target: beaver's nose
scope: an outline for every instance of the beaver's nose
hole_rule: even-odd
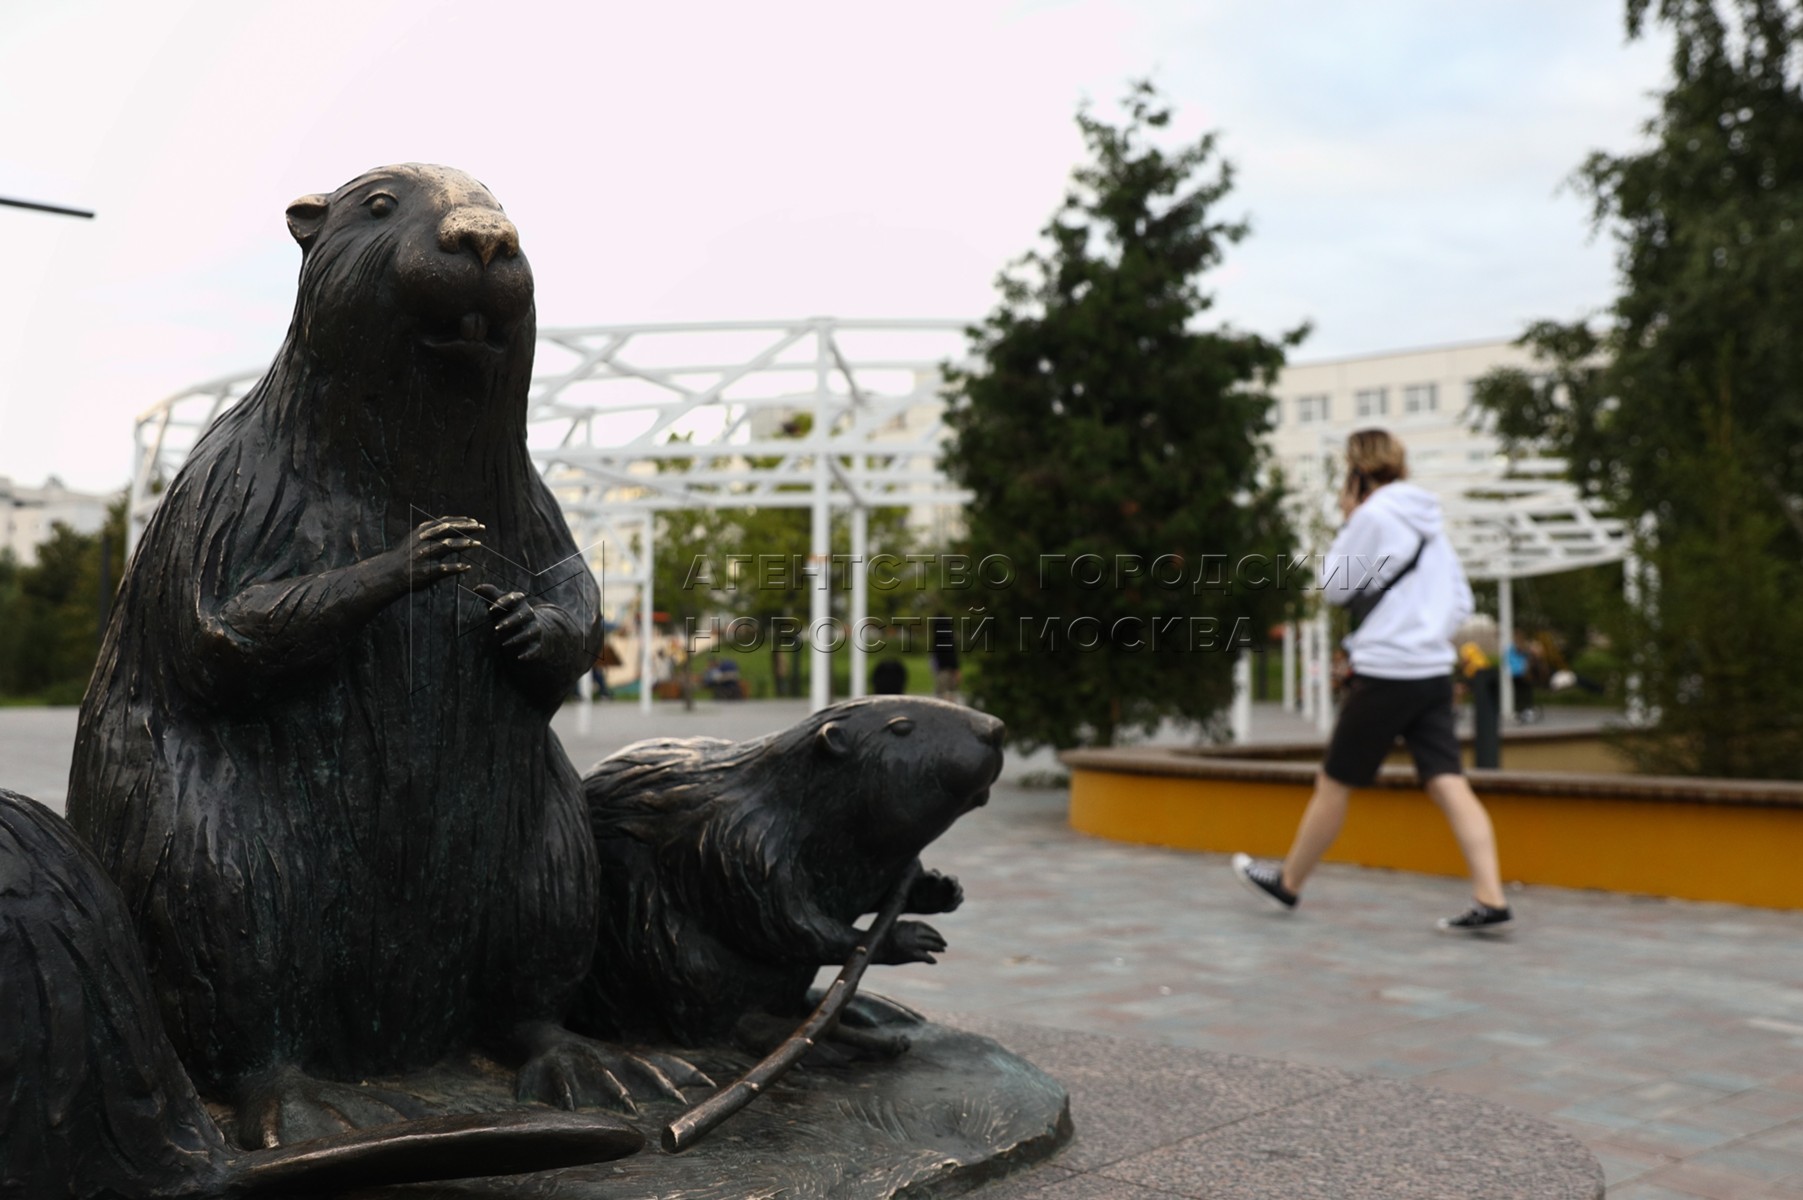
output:
[[[497,254],[512,258],[519,253],[518,231],[503,214],[492,209],[474,208],[458,208],[445,216],[438,231],[438,241],[441,249],[453,253],[466,249],[475,254],[486,267]]]
[[[974,714],[978,739],[998,749],[1002,746],[1006,731],[1004,722],[987,714]]]

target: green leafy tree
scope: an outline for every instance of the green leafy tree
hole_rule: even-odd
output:
[[[804,628],[811,610],[810,580],[804,569],[811,549],[811,513],[807,508],[768,506],[720,510],[708,561],[717,585],[712,594],[714,611],[726,618],[747,617],[756,621],[771,659],[772,679],[779,695],[799,696],[805,691],[811,658],[804,641],[785,649],[775,632],[779,620],[792,630]],[[906,523],[906,509],[885,506],[870,510],[866,535],[869,555],[913,553],[913,540]],[[849,572],[869,569],[869,563],[851,564],[849,518],[842,512],[835,514],[828,534],[835,557],[832,583],[835,616],[849,620]],[[883,624],[924,611],[927,595],[908,578],[895,588],[870,587],[866,593],[870,617]],[[736,577],[726,577],[722,569],[728,555],[739,556],[740,564]]]
[[[0,548],[0,697],[19,696],[24,690],[20,685],[18,666],[21,646],[25,640],[25,615],[23,594],[20,581],[22,569],[10,548]]]
[[[1794,314],[1803,298],[1803,57],[1799,53],[1799,12],[1795,0],[1629,0],[1628,31],[1638,37],[1652,15],[1674,33],[1673,80],[1647,130],[1655,144],[1632,156],[1592,155],[1580,172],[1598,221],[1619,233],[1622,290],[1612,309],[1610,392],[1614,399],[1612,455],[1620,460],[1622,499],[1659,517],[1662,527],[1706,521],[1705,508],[1668,494],[1671,452],[1700,450],[1725,405],[1733,412],[1735,435],[1748,455],[1739,468],[1768,490],[1770,504],[1803,495],[1803,338],[1797,338]]]
[[[1672,460],[1666,473],[1669,486],[1686,494],[1681,521],[1664,512],[1647,554],[1654,571],[1643,603],[1625,607],[1618,625],[1629,666],[1638,673],[1645,697],[1661,711],[1656,733],[1631,742],[1646,769],[1668,773],[1795,779],[1803,752],[1803,607],[1797,600],[1803,585],[1803,544],[1758,474],[1743,469],[1757,449],[1735,425],[1735,413],[1724,404],[1708,415],[1703,445]]]
[[[22,567],[8,555],[0,560],[0,696],[63,704],[79,702],[95,665],[107,605],[124,569],[124,499],[111,504],[101,534],[80,533],[61,523],[54,524],[51,536],[36,549],[36,562]],[[108,561],[103,565],[103,547]]]
[[[1536,321],[1514,343],[1530,350],[1540,370],[1535,373],[1514,367],[1495,368],[1476,381],[1473,391],[1473,417],[1493,431],[1512,457],[1548,450],[1567,459],[1572,479],[1593,495],[1608,490],[1618,481],[1609,417],[1612,406],[1608,393],[1607,360],[1603,337],[1586,322]]]
[[[1273,559],[1294,545],[1264,467],[1271,398],[1265,391],[1306,326],[1277,339],[1197,324],[1213,303],[1199,282],[1249,227],[1213,214],[1232,186],[1232,167],[1217,157],[1214,134],[1170,149],[1157,144],[1172,115],[1150,84],[1138,83],[1125,98],[1125,123],[1115,127],[1084,109],[1076,118],[1092,160],[1076,168],[1064,202],[1043,232],[1046,242],[1002,272],[1000,305],[970,334],[976,367],[951,373],[947,472],[975,495],[968,510],[970,552],[1012,564],[1014,578],[975,597],[970,617],[991,619],[989,649],[977,648],[973,699],[1009,722],[1012,735],[1028,744],[1112,743],[1123,730],[1152,728],[1167,715],[1211,722],[1231,699],[1232,654],[1207,652],[1195,618],[1211,621],[1222,643],[1238,628],[1258,636],[1281,616],[1282,597],[1256,567],[1233,589],[1194,588],[1195,579],[1259,554]],[[1086,581],[1098,559],[1106,572],[1099,587],[1083,587],[1066,567],[1086,555],[1079,573]],[[1161,559],[1163,579],[1181,569],[1183,583],[1165,587],[1150,570]],[[1090,653],[1081,649],[1099,629],[1102,643]]]
[[[1803,744],[1803,626],[1795,599],[1803,587],[1803,342],[1795,327],[1803,285],[1803,20],[1796,0],[1628,0],[1626,25],[1634,38],[1656,22],[1673,35],[1672,78],[1647,129],[1650,146],[1631,155],[1592,154],[1576,177],[1593,202],[1595,222],[1617,235],[1621,290],[1600,333],[1548,323],[1533,327],[1525,339],[1550,370],[1544,381],[1492,374],[1473,395],[1507,440],[1540,443],[1572,459],[1575,478],[1647,530],[1637,549],[1653,571],[1637,602],[1610,615],[1623,661],[1661,717],[1656,732],[1636,741],[1646,767],[1691,773],[1762,777],[1794,776]]]
[[[810,515],[806,509],[768,505],[716,509],[694,523],[688,553],[683,556],[688,591],[697,588],[697,578],[691,570],[695,554],[706,557],[709,601],[702,610],[728,619],[749,618],[756,622],[770,656],[771,679],[778,695],[799,695],[803,684],[801,673],[806,656],[784,648],[775,634],[776,622],[796,619],[796,611],[807,612],[806,582],[801,569],[810,549]],[[776,437],[804,438],[812,426],[808,413],[787,421]],[[775,455],[749,459],[752,466],[771,470],[782,460]],[[781,485],[778,490],[800,490],[799,485]]]
[[[809,655],[777,639],[776,622],[787,621],[792,629],[803,628],[811,608],[810,581],[805,569],[811,549],[811,512],[806,508],[764,505],[674,510],[657,515],[654,604],[680,631],[702,628],[708,618],[754,620],[771,657],[771,677],[779,695],[800,695],[805,687]],[[867,538],[870,554],[908,555],[913,548],[904,508],[887,506],[872,509],[868,517]],[[870,565],[849,563],[849,517],[841,511],[835,515],[828,535],[836,560],[833,581],[835,609],[840,618],[849,618],[848,573]],[[919,610],[918,588],[873,589],[868,592],[871,615],[881,622]],[[780,436],[801,439],[810,431],[810,417],[804,412],[785,424]],[[664,460],[660,471],[688,471],[694,459]],[[780,458],[752,458],[751,465],[774,469]],[[789,484],[778,490],[803,491],[802,485]]]
[[[691,644],[704,619],[713,613],[718,603],[717,581],[708,569],[728,545],[729,523],[722,511],[703,508],[659,512],[654,519],[656,545],[653,566],[654,609],[666,615],[671,628]],[[695,683],[694,663],[684,662],[678,676],[685,707],[693,707]]]
[[[684,635],[710,617],[754,619],[771,651],[772,677],[779,694],[799,695],[801,655],[781,652],[771,632],[774,620],[807,610],[806,586],[800,568],[809,550],[809,513],[804,509],[763,505],[759,507],[682,509],[660,514],[656,519],[655,604]],[[694,459],[670,459],[659,464],[660,471],[689,471]],[[783,436],[804,436],[809,426],[805,415],[784,428]],[[685,703],[692,703],[692,670],[682,676]],[[778,459],[752,459],[752,466],[773,467]],[[727,465],[716,457],[714,466]]]

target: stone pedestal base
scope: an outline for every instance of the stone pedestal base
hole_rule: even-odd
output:
[[[611,1163],[534,1175],[359,1192],[355,1200],[419,1200],[426,1196],[448,1200],[726,1200],[832,1198],[859,1200],[956,1195],[1053,1153],[1069,1137],[1068,1097],[1057,1081],[989,1038],[927,1023],[910,1031],[913,1049],[895,1060],[836,1068],[798,1069],[692,1149],[673,1156],[659,1149],[660,1128],[681,1110],[672,1103],[651,1105],[629,1122],[646,1134],[646,1149]],[[414,1091],[450,1109],[505,1107],[509,1080],[496,1071],[440,1072]],[[723,1084],[751,1065],[746,1056],[696,1056],[692,1060]]]
[[[1437,1200],[1451,1196],[1503,1200],[1601,1200],[1604,1179],[1595,1158],[1571,1136],[1538,1118],[1475,1098],[1314,1067],[960,1016],[913,1029],[914,1049],[897,1060],[838,1069],[798,1070],[692,1150],[673,1156],[658,1150],[658,1131],[679,1109],[657,1104],[631,1122],[648,1137],[644,1151],[608,1164],[527,1176],[358,1193],[357,1200],[872,1200],[958,1196],[974,1189],[974,1200]],[[508,1074],[487,1066],[412,1081],[427,1099],[447,1109],[510,1108]],[[734,1078],[750,1060],[723,1056],[697,1059],[718,1080]]]

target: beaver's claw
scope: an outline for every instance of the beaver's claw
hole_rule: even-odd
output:
[[[578,1044],[556,1046],[536,1055],[521,1068],[516,1079],[516,1099],[534,1101],[570,1111],[585,1107],[609,1107],[634,1115],[638,1110],[629,1090],[612,1068],[616,1065],[596,1047]]]
[[[409,533],[401,545],[382,561],[395,560],[409,590],[416,590],[444,577],[469,571],[473,564],[453,557],[461,551],[480,547],[482,543],[475,536],[485,532],[485,526],[470,517],[448,516],[426,520]]]
[[[684,1091],[688,1089],[702,1089],[715,1090],[718,1086],[712,1078],[684,1058],[672,1054],[641,1049],[630,1052],[619,1052],[629,1075],[647,1080],[653,1089],[665,1096],[687,1104]]]
[[[502,639],[502,645],[513,652],[520,661],[531,662],[544,656],[548,626],[524,593],[518,591],[502,593],[498,587],[487,583],[477,585],[471,590],[489,604],[489,615],[496,635]]]
[[[936,962],[934,955],[946,949],[946,942],[942,935],[931,926],[923,922],[904,920],[896,923],[883,943],[876,959],[880,963],[894,965],[917,962],[931,964]]]
[[[633,1052],[593,1041],[564,1029],[536,1035],[537,1047],[516,1076],[516,1098],[570,1110],[586,1107],[609,1107],[632,1115],[638,1112],[637,1100],[653,1095],[686,1104],[683,1088],[713,1088],[713,1081],[687,1061],[676,1056],[648,1051]]]

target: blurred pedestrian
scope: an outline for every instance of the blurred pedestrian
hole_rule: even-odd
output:
[[[716,654],[710,658],[701,678],[702,686],[710,692],[714,699],[728,701],[745,699],[742,675],[736,659]]]
[[[1535,696],[1534,685],[1535,681],[1534,658],[1529,648],[1523,644],[1523,636],[1519,633],[1515,633],[1506,655],[1506,663],[1512,682],[1514,718],[1524,724],[1538,720],[1540,713],[1534,703]]]
[[[905,663],[896,658],[886,658],[876,664],[871,673],[872,692],[876,695],[898,695],[905,694],[907,685],[907,669]]]
[[[958,701],[961,676],[955,624],[948,615],[931,618],[929,625],[930,635],[929,658],[934,673],[935,694],[939,699]]]
[[[622,660],[611,642],[604,637],[601,648],[592,665],[591,674],[593,685],[593,697],[597,700],[609,700],[613,698],[607,674],[610,669],[621,665]]]
[[[1475,898],[1467,912],[1437,922],[1447,932],[1493,932],[1507,926],[1513,917],[1502,891],[1491,818],[1463,776],[1452,703],[1453,637],[1473,609],[1470,588],[1444,531],[1440,506],[1434,495],[1407,481],[1405,447],[1385,430],[1369,429],[1352,433],[1347,446],[1348,475],[1339,500],[1344,523],[1320,567],[1324,599],[1348,609],[1356,626],[1345,642],[1353,673],[1311,798],[1283,862],[1259,862],[1242,853],[1233,856],[1234,873],[1254,892],[1292,910],[1308,878],[1341,831],[1353,789],[1371,784],[1398,736],[1409,746],[1421,784],[1449,821],[1470,873]]]

